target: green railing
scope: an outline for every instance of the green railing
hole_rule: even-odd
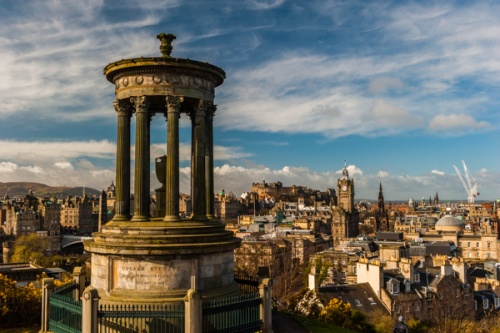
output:
[[[203,302],[202,329],[203,333],[209,333],[213,332],[224,333],[235,333],[256,332],[260,331],[262,324],[260,318],[260,309],[261,299],[258,293],[253,293],[227,298]]]
[[[73,297],[74,292],[78,286],[72,282],[57,288],[56,288],[50,296],[49,302],[50,306],[49,329],[55,333],[81,333],[82,309],[81,301],[75,300]]]
[[[184,310],[185,306],[183,302],[179,304],[161,305],[100,305],[98,313],[99,329],[99,333],[112,333],[116,332],[125,333],[145,332],[166,333],[184,333],[184,319],[185,321]]]

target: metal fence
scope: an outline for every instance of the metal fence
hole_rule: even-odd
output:
[[[100,305],[98,313],[99,333],[112,333],[119,332],[129,333],[142,332],[175,333],[183,333],[185,324],[184,303],[179,304],[159,305]]]
[[[202,332],[205,333],[217,332],[222,333],[234,333],[255,332],[260,331],[262,324],[260,318],[260,305],[262,301],[258,293],[252,293],[239,296],[203,302],[202,315],[203,319],[202,326]]]
[[[76,283],[72,282],[55,289],[54,290],[49,299],[50,308],[49,325],[50,332],[59,333],[81,333],[82,313],[82,306],[81,301],[75,300],[73,295],[77,287]]]
[[[235,281],[239,284],[241,294],[255,293],[259,292],[259,278],[257,277],[251,276],[244,274],[239,273],[235,273],[234,276]]]

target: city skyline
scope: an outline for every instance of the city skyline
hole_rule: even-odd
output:
[[[499,142],[499,97],[495,90],[500,84],[500,61],[493,57],[500,45],[500,22],[495,15],[500,9],[500,4],[489,2],[477,4],[396,2],[312,1],[305,4],[298,1],[129,1],[121,3],[88,0],[84,2],[34,1],[1,3],[0,10],[5,21],[1,28],[0,91],[4,103],[0,111],[0,182],[31,181],[52,185],[83,186],[104,189],[115,179],[116,121],[113,86],[102,75],[103,66],[120,59],[160,55],[157,33],[175,33],[172,56],[210,62],[228,73],[225,83],[216,89],[215,144],[215,190],[225,189],[238,195],[250,189],[253,182],[282,182],[285,186],[300,185],[320,190],[335,187],[345,162],[355,183],[356,198],[377,199],[379,182],[383,184],[385,200],[426,199],[437,192],[443,200],[467,200],[467,196],[453,168],[464,160],[479,184],[480,200],[493,200],[500,196],[500,157],[495,152],[495,143]],[[181,192],[189,192],[190,135],[186,117],[181,117]],[[155,116],[152,122],[152,158],[165,154],[165,120]],[[157,183],[152,172],[153,190]]]

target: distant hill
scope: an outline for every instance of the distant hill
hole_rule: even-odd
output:
[[[0,182],[0,198],[3,198],[7,194],[10,198],[19,197],[25,197],[30,189],[36,197],[41,197],[54,196],[58,198],[66,198],[68,195],[73,196],[82,196],[84,191],[84,187],[49,186],[45,184],[28,182],[10,182],[4,183]],[[101,192],[95,189],[86,187],[84,192],[90,197],[99,196]]]

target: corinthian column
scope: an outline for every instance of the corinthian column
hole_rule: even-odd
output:
[[[200,100],[191,115],[192,121],[192,163],[191,167],[192,183],[192,220],[206,220],[206,202],[205,163],[205,150],[206,128],[206,110],[209,105],[206,101]]]
[[[115,210],[113,221],[126,221],[130,220],[130,130],[131,106],[128,102],[121,100],[116,100],[113,104],[118,116],[117,145],[116,170],[116,187]]]
[[[167,149],[166,172],[166,214],[163,221],[175,221],[180,220],[179,213],[179,126],[180,108],[183,101],[183,97],[177,96],[166,96],[167,108]]]
[[[135,152],[135,168],[134,191],[134,215],[131,220],[135,222],[145,221],[149,221],[150,215],[150,119],[148,109],[148,103],[145,96],[129,98],[135,107],[136,117],[136,129]]]
[[[215,219],[214,204],[214,183],[213,160],[213,119],[216,109],[216,105],[210,105],[207,107],[206,120],[206,129],[205,152],[205,174],[206,196],[206,204],[207,218],[211,219]]]

